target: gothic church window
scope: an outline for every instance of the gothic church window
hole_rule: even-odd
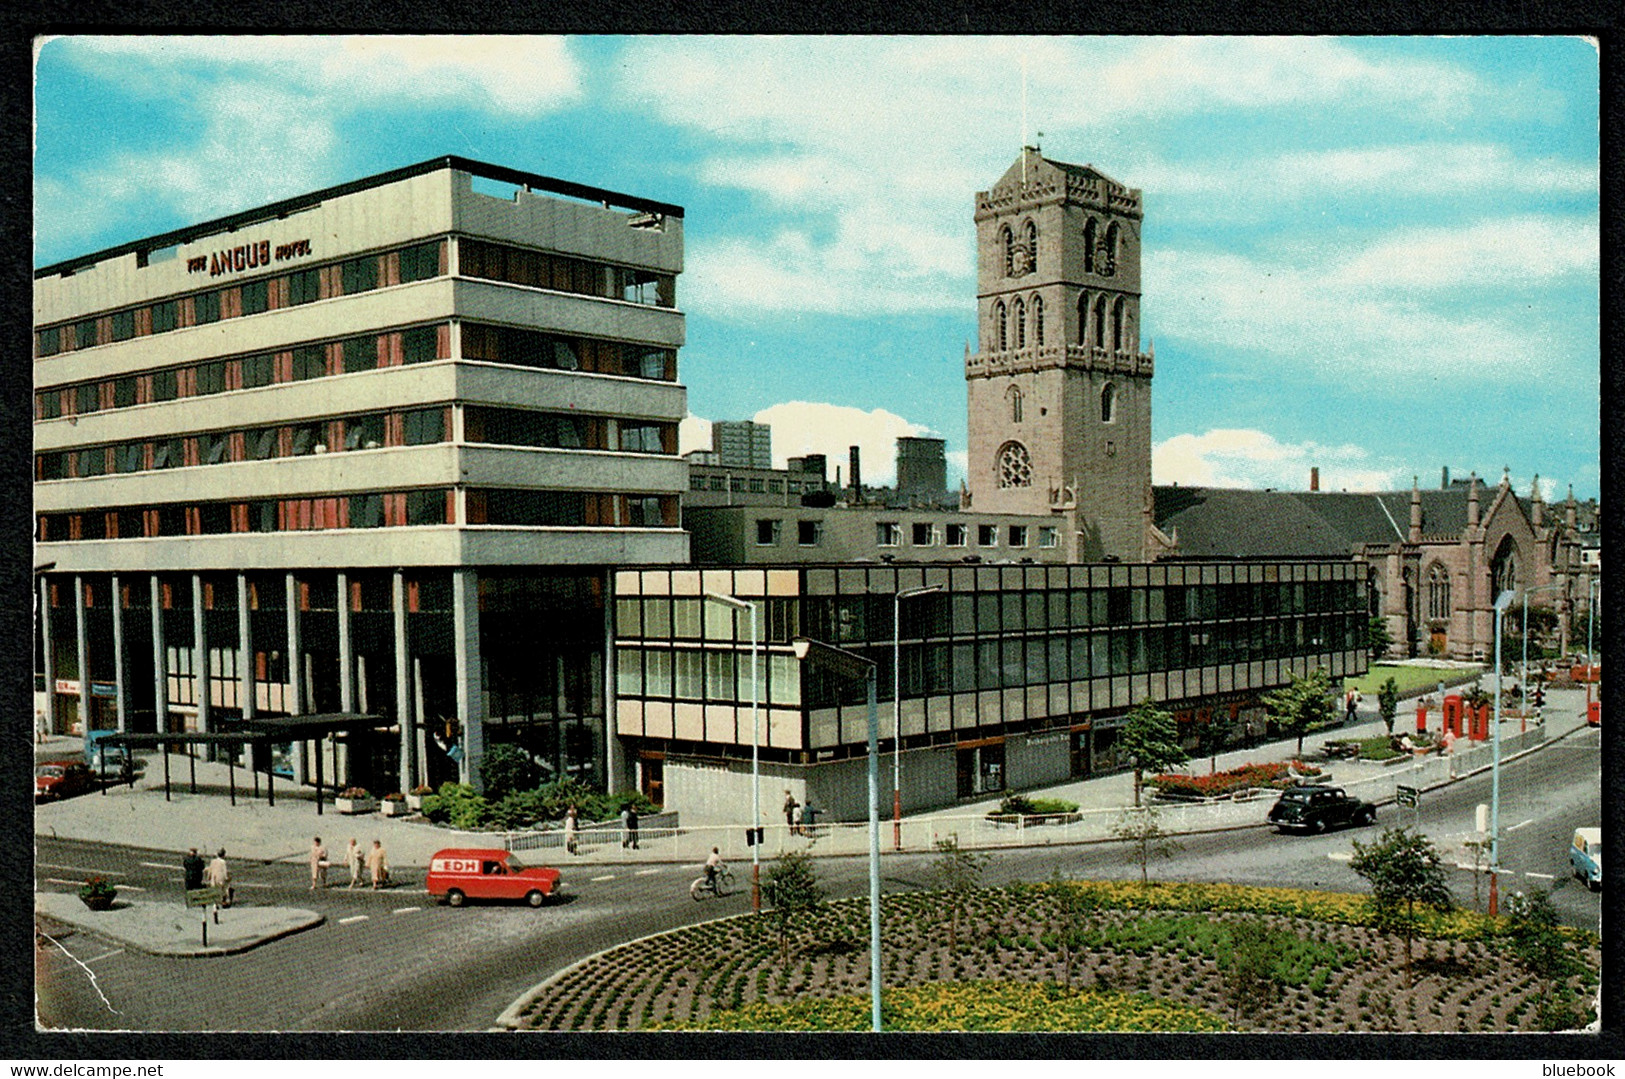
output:
[[[1427,618],[1432,619],[1446,619],[1450,617],[1451,609],[1449,572],[1436,562],[1431,568],[1427,576],[1426,595]]]
[[[1079,295],[1077,307],[1078,319],[1078,344],[1086,346],[1089,342],[1089,318],[1090,302],[1088,294],[1084,292]]]
[[[1021,443],[1012,441],[1005,444],[1001,449],[998,456],[998,480],[1000,488],[1019,488],[1030,487],[1032,483],[1032,472],[1030,456],[1027,450]]]
[[[1010,228],[1006,226],[1001,229],[1001,240],[1004,258],[1004,276],[1009,277],[1014,275],[1014,239]]]
[[[1034,272],[1037,268],[1037,234],[1036,225],[1030,220],[1025,224],[1024,235],[1026,250],[1026,258],[1025,263],[1027,272]]]
[[[1117,224],[1113,223],[1107,230],[1106,239],[1102,254],[1104,265],[1101,272],[1105,276],[1111,276],[1115,275],[1120,234]]]
[[[1112,313],[1112,348],[1114,352],[1121,351],[1123,346],[1123,330],[1124,300],[1120,296],[1114,303]]]
[[[1107,313],[1106,298],[1102,296],[1095,301],[1094,316],[1094,348],[1105,348],[1105,325]]]
[[[1042,346],[1045,342],[1044,313],[1044,305],[1041,297],[1036,295],[1032,297],[1033,335],[1035,345]]]
[[[1101,422],[1109,424],[1115,422],[1115,386],[1109,383],[1103,387],[1101,393],[1100,406]]]
[[[1020,349],[1026,347],[1026,310],[1024,302],[1018,298],[1013,305],[1013,319],[1015,326],[1015,348]]]
[[[1097,228],[1095,219],[1091,217],[1086,222],[1084,228],[1084,271],[1088,273],[1095,273],[1095,250],[1097,242]]]
[[[1008,317],[1006,308],[1003,302],[999,301],[995,307],[995,316],[997,332],[998,351],[1006,351],[1008,347]]]
[[[1011,386],[1007,394],[1010,405],[1011,423],[1019,423],[1023,422],[1023,395],[1019,387]]]

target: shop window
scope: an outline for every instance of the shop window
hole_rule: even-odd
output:
[[[958,796],[970,797],[1004,790],[1004,746],[1002,742],[959,749],[956,753],[956,760],[958,776]]]

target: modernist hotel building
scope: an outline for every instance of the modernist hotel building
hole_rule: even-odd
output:
[[[789,641],[802,633],[866,654],[880,665],[881,731],[892,731],[892,613],[900,608],[903,796],[910,809],[1119,767],[1113,728],[1147,696],[1175,711],[1191,738],[1215,708],[1261,727],[1260,694],[1317,665],[1338,676],[1365,668],[1368,567],[1349,558],[1145,562],[1167,544],[1151,523],[1149,426],[1152,356],[1138,347],[1140,195],[1091,168],[1048,161],[1031,148],[977,204],[981,342],[965,363],[970,402],[969,506],[921,514],[817,501],[738,509],[692,558],[679,506],[691,483],[675,437],[687,403],[677,377],[682,208],[450,156],[37,270],[35,448],[38,720],[47,730],[224,731],[255,717],[364,712],[385,726],[349,736],[337,774],[380,791],[477,776],[484,745],[517,741],[553,775],[642,790],[689,818],[737,819],[748,789],[753,725],[765,773],[837,817],[862,817],[863,690],[799,667]],[[753,683],[748,622],[705,592],[758,602],[763,655]],[[297,745],[272,765],[310,781]],[[822,542],[850,531],[848,514],[874,543]]]

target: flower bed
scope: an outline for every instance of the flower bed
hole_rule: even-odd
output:
[[[1236,768],[1205,775],[1162,774],[1146,779],[1145,786],[1155,789],[1158,797],[1171,800],[1227,797],[1241,790],[1257,788],[1282,789],[1292,785],[1295,775],[1310,778],[1321,775],[1321,768],[1300,762],[1278,762],[1261,764],[1249,763]]]

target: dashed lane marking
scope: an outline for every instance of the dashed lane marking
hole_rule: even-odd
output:
[[[125,949],[119,948],[101,954],[92,958],[82,961],[86,965],[124,953]]]
[[[1506,829],[1507,832],[1515,831],[1529,824],[1534,823],[1534,817],[1523,821]]]
[[[72,886],[78,886],[82,885],[86,882],[82,880],[68,880],[57,878],[44,878],[45,882],[48,883]],[[147,889],[137,886],[126,884],[118,884],[118,889],[122,891],[145,892]]]
[[[650,875],[662,872],[662,868],[650,868],[652,869],[647,869],[636,871],[635,875]]]
[[[162,863],[140,862],[139,864],[144,867],[158,869],[174,871],[182,871],[184,867]]]
[[[616,879],[616,874],[609,874],[590,878],[589,882],[596,883],[610,881]]]
[[[1552,880],[1556,877],[1552,874],[1529,871],[1524,873],[1525,877],[1548,880]]]
[[[129,874],[123,872],[110,870],[40,862],[35,864],[40,867],[104,876],[125,876]]]
[[[1350,862],[1353,856],[1352,853],[1344,851],[1328,852],[1327,856],[1329,860],[1340,862]]]
[[[361,921],[368,920],[370,916],[362,914],[346,917],[338,920],[340,925],[347,925]]]
[[[406,907],[397,908],[392,911],[393,914],[400,914],[419,911],[423,908],[416,906],[408,906]]]

